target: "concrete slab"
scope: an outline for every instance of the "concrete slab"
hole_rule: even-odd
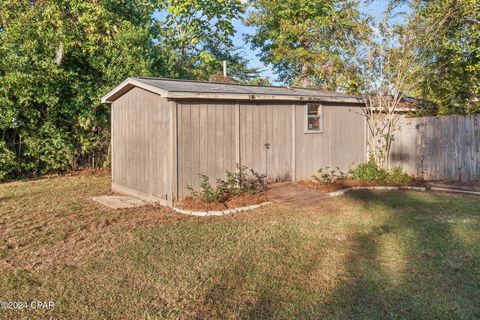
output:
[[[113,209],[120,209],[137,207],[142,206],[148,204],[146,201],[139,199],[127,196],[109,196],[105,195],[103,196],[92,197],[91,199],[101,204]]]

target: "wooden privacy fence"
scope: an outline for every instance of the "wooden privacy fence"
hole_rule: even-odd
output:
[[[428,180],[452,180],[467,181],[480,180],[480,115],[471,115],[467,116],[452,116],[409,118],[401,118],[400,123],[400,130],[396,132],[390,155],[390,167],[401,166],[410,175]]]

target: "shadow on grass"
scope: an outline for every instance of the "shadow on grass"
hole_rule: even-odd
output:
[[[224,261],[216,271],[214,276],[206,287],[202,303],[203,309],[193,318],[204,319],[218,318],[247,319],[292,319],[295,315],[295,309],[299,306],[306,307],[312,291],[303,287],[306,279],[324,263],[325,257],[321,254],[328,245],[321,238],[314,241],[303,238],[300,230],[294,225],[279,223],[280,224],[260,227],[260,230],[268,230],[268,233],[260,232],[237,247],[239,249],[228,261]],[[248,228],[256,228],[253,224]]]
[[[259,260],[246,249],[243,254],[219,271],[218,277],[207,291],[204,302],[205,314],[198,314],[199,318],[208,315],[220,316],[222,311],[229,310],[233,316],[243,319],[403,319],[474,319],[480,317],[480,248],[468,241],[469,234],[478,234],[479,220],[474,219],[465,224],[465,217],[480,217],[480,204],[477,198],[414,192],[394,192],[361,191],[348,194],[348,200],[360,208],[358,215],[365,214],[349,233],[344,257],[338,267],[342,272],[333,288],[323,287],[326,282],[318,281],[314,274],[328,258],[317,255],[325,249],[317,246],[310,255],[304,251],[295,264],[287,264],[288,259],[295,256],[296,245],[303,241],[301,234],[294,232],[283,236],[277,233],[274,239],[285,250],[277,253],[275,258],[268,258],[266,252]],[[308,280],[318,285],[315,289],[298,288],[299,285],[308,286]],[[260,260],[269,264],[265,270],[258,266]],[[374,221],[364,225],[362,219]],[[342,248],[334,248],[340,256]],[[276,269],[283,264],[283,273]],[[298,282],[299,277],[307,280]],[[256,284],[252,277],[258,277]],[[250,289],[253,296],[247,296]],[[261,248],[256,254],[262,255]]]
[[[1,299],[44,297],[59,302],[53,311],[55,318],[114,318],[137,319],[145,318],[200,319],[433,319],[480,319],[480,203],[479,198],[416,192],[357,191],[336,200],[327,200],[321,209],[295,210],[274,206],[232,217],[166,219],[164,224],[127,224],[118,233],[133,238],[121,248],[107,255],[74,266],[29,273],[11,272],[0,277]],[[16,318],[16,310],[7,310],[0,318]]]
[[[479,247],[466,244],[464,240],[459,238],[459,233],[478,233],[478,219],[467,225],[462,217],[475,215],[479,219],[480,202],[476,198],[460,197],[447,202],[442,194],[424,194],[413,192],[388,192],[360,191],[351,193],[347,196],[368,210],[386,209],[388,213],[383,221],[377,225],[351,234],[352,248],[345,262],[347,276],[331,295],[328,301],[314,307],[316,314],[323,317],[366,319],[376,318],[439,319],[472,319],[480,317],[480,254]],[[297,316],[301,318],[310,316],[301,312]]]

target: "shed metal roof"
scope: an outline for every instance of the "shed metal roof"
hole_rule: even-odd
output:
[[[279,100],[314,101],[325,101],[355,103],[361,103],[361,100],[357,97],[339,93],[329,92],[313,89],[291,87],[263,86],[220,83],[193,81],[157,78],[128,78],[102,98],[102,103],[111,103],[134,87],[139,87],[158,94],[161,96],[174,99],[185,99],[192,98],[215,99],[252,100]]]

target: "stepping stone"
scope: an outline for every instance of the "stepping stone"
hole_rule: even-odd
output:
[[[96,202],[106,206],[112,209],[120,209],[137,207],[142,206],[148,204],[146,201],[139,199],[127,196],[109,196],[106,195],[102,196],[92,197],[91,199]]]

